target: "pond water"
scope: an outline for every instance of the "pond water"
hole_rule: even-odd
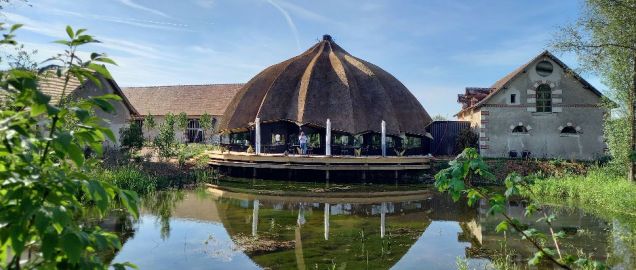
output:
[[[458,258],[469,265],[470,269],[486,269],[493,258],[507,254],[522,267],[532,250],[527,244],[511,234],[507,235],[494,232],[500,218],[487,215],[487,206],[470,208],[434,191],[419,195],[372,198],[336,198],[264,196],[206,190],[166,192],[144,200],[144,209],[138,222],[123,218],[111,220],[107,227],[120,232],[124,246],[114,257],[114,262],[131,261],[143,269],[418,269],[457,269]],[[607,260],[615,269],[633,269],[634,243],[628,243],[615,232],[622,227],[615,222],[609,222],[575,209],[550,208],[559,215],[555,227],[566,230],[571,236],[562,244],[569,250],[580,250],[596,259]],[[507,210],[509,214],[523,219],[523,207],[512,203]]]

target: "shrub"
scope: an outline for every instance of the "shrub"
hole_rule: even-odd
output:
[[[175,156],[175,148],[177,143],[175,136],[175,116],[170,113],[166,115],[164,122],[160,124],[159,129],[159,133],[154,139],[154,144],[158,151],[159,156],[163,158],[167,158]]]
[[[143,146],[144,142],[143,133],[141,124],[135,121],[130,123],[128,127],[120,129],[120,146],[122,150],[129,152],[136,151],[140,150]]]
[[[456,154],[460,152],[466,148],[477,148],[478,146],[479,135],[471,128],[465,128],[459,132],[456,142],[455,148],[458,152]]]

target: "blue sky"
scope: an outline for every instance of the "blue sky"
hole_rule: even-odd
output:
[[[352,54],[382,67],[404,83],[416,96],[431,115],[439,114],[450,117],[460,109],[455,97],[467,86],[489,86],[497,80],[544,50],[559,26],[575,20],[582,5],[580,1],[568,0],[503,1],[485,0],[463,1],[399,1],[381,0],[375,1],[323,0],[319,1],[267,0],[191,0],[173,1],[129,0],[30,0],[31,7],[16,1],[1,11],[3,19],[11,23],[20,22],[26,26],[17,34],[27,47],[38,49],[37,59],[45,59],[62,48],[50,41],[64,37],[64,28],[66,24],[87,29],[104,43],[85,49],[89,51],[105,52],[117,61],[119,66],[110,68],[115,79],[121,86],[131,86],[245,82],[266,67],[294,56],[313,45],[325,33],[332,35],[338,44]],[[576,58],[570,55],[559,55],[570,67],[577,67]],[[599,89],[605,89],[592,74],[581,74]]]

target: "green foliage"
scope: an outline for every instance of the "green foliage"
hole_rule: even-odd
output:
[[[176,117],[176,125],[178,129],[179,130],[184,134],[182,143],[183,142],[185,142],[186,138],[185,133],[186,135],[186,130],[188,126],[188,122],[189,122],[187,114],[183,112],[180,112]]]
[[[610,109],[615,108],[612,112],[617,114],[617,119],[608,121],[605,127],[605,133],[615,164],[619,164],[624,170],[631,163],[625,151],[634,150],[634,146],[630,139],[635,137],[629,124],[634,122],[634,104],[636,97],[636,29],[636,18],[634,10],[636,0],[585,0],[581,15],[576,23],[562,28],[552,45],[557,50],[576,53],[583,69],[599,74],[604,84],[610,87],[605,94],[615,102],[603,102]]]
[[[539,215],[537,222],[545,223],[549,229],[549,235],[532,227],[528,224],[522,224],[519,220],[508,215],[505,210],[507,199],[521,194],[521,190],[531,192],[532,179],[522,177],[514,173],[509,175],[504,181],[506,189],[503,194],[473,185],[473,181],[478,178],[490,179],[494,177],[489,171],[488,167],[474,148],[467,148],[453,160],[449,162],[449,167],[442,170],[435,175],[435,185],[441,192],[448,192],[455,201],[465,196],[468,206],[473,206],[480,201],[485,200],[490,206],[487,214],[494,215],[500,215],[505,219],[495,228],[499,232],[504,232],[512,229],[520,234],[522,238],[534,246],[537,250],[533,258],[529,259],[529,264],[536,265],[544,260],[548,260],[565,269],[571,269],[578,266],[574,263],[580,259],[574,255],[562,254],[557,240],[565,236],[564,232],[555,233],[551,225],[557,216],[546,214],[536,202],[530,200],[525,209],[525,215],[529,217]],[[599,268],[603,268],[602,264],[598,264]],[[551,247],[546,243],[552,243]]]
[[[478,145],[479,135],[471,128],[467,128],[460,131],[456,140],[455,144],[455,149],[460,149],[462,150],[466,148],[474,148],[478,147]]]
[[[150,135],[151,131],[155,128],[156,128],[157,124],[155,118],[151,114],[147,114],[149,115],[144,116],[143,124],[145,127],[148,134],[147,138],[146,139],[149,143],[153,141],[153,140]]]
[[[165,116],[165,121],[159,125],[159,133],[154,139],[154,146],[157,148],[159,156],[163,158],[169,158],[175,156],[176,152],[176,148],[177,143],[175,135],[175,122],[176,120],[173,114],[170,113]]]
[[[547,202],[569,203],[601,215],[609,213],[614,213],[614,215],[636,214],[636,186],[623,178],[623,172],[618,172],[611,167],[600,167],[589,171],[586,175],[567,175],[563,177],[552,177],[541,179],[536,179],[531,186],[532,193],[524,192],[524,195],[531,196],[536,200]]]
[[[200,128],[204,131],[204,135],[203,142],[205,142],[205,136],[207,133],[212,131],[212,129],[214,129],[213,121],[211,115],[206,112],[199,118]]]
[[[122,247],[116,235],[104,231],[97,226],[82,224],[81,218],[89,213],[104,216],[113,204],[119,206],[136,217],[138,213],[138,201],[137,194],[91,178],[88,173],[96,160],[85,157],[84,150],[89,149],[99,155],[102,151],[102,143],[107,137],[114,141],[114,135],[109,129],[100,125],[101,120],[88,113],[91,109],[98,108],[108,112],[114,111],[110,101],[119,100],[118,96],[108,95],[86,99],[73,103],[65,103],[63,97],[57,105],[49,104],[50,98],[38,89],[38,74],[30,71],[14,69],[0,73],[0,93],[12,102],[13,106],[0,112],[0,191],[0,269],[108,269],[98,254]],[[78,46],[97,42],[92,36],[84,34],[84,29],[75,31],[70,27],[66,27],[70,39],[57,42],[66,45],[65,53],[50,59],[50,61],[62,61],[63,67],[59,68],[58,76],[65,78],[63,93],[67,90],[67,83],[72,76],[82,80],[99,81],[97,76],[109,77],[108,71],[100,63],[114,63],[102,54],[92,54],[89,61],[82,61],[75,54]],[[6,34],[0,44],[15,44],[13,32],[20,25],[16,25]],[[69,120],[77,123],[75,130],[71,131],[65,128]],[[121,268],[126,266],[119,264],[112,267]],[[33,256],[21,256],[28,253]]]
[[[162,180],[157,177],[144,172],[139,166],[133,165],[125,165],[111,169],[99,168],[94,171],[95,178],[107,183],[109,183],[119,188],[134,191],[142,196],[153,192],[165,185]]]
[[[120,145],[121,149],[128,152],[140,150],[143,146],[144,141],[142,128],[139,122],[134,121],[130,122],[129,126],[125,128],[120,129]]]
[[[625,171],[626,166],[630,161],[630,155],[632,151],[630,151],[630,126],[627,117],[619,117],[617,118],[609,119],[605,120],[604,129],[605,138],[609,148],[612,157],[611,164],[621,171]]]

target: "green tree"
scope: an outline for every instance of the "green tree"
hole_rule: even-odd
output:
[[[0,269],[109,269],[99,254],[121,248],[121,243],[115,234],[103,231],[100,227],[82,222],[82,218],[90,213],[103,217],[114,204],[120,206],[133,215],[138,217],[138,199],[136,193],[118,188],[110,184],[89,178],[88,174],[95,163],[93,159],[84,155],[84,149],[101,154],[102,143],[107,137],[114,141],[114,135],[111,130],[100,125],[101,120],[90,113],[90,109],[97,108],[112,113],[114,109],[110,102],[121,99],[115,95],[93,97],[73,103],[66,103],[62,97],[58,104],[50,104],[50,97],[38,90],[38,74],[27,70],[11,69],[0,73],[0,96],[11,101],[12,107],[0,109],[0,223]],[[75,54],[80,46],[97,42],[92,36],[85,34],[85,29],[74,30],[67,26],[68,40],[55,41],[66,46],[65,53],[50,59],[62,63],[57,75],[64,79],[63,97],[68,90],[68,82],[73,76],[81,81],[88,79],[101,86],[98,76],[111,77],[103,64],[115,64],[103,54],[92,53],[88,61],[83,61]],[[15,44],[13,32],[21,25],[14,25],[4,36],[0,44]],[[72,118],[78,123],[74,131],[66,129],[66,122]],[[115,268],[121,269],[125,265],[117,264]]]
[[[163,158],[167,158],[172,157],[176,154],[176,145],[175,128],[176,118],[173,113],[168,113],[165,117],[164,122],[159,125],[159,133],[154,139],[154,144],[158,151],[159,156]]]
[[[157,124],[154,117],[150,113],[144,117],[144,121],[143,122],[146,128],[146,130],[148,134],[147,140],[152,142],[152,138],[150,136],[151,131],[155,128],[156,128]]]
[[[187,135],[188,122],[189,122],[187,114],[184,112],[180,112],[176,117],[176,125],[179,131],[180,130],[182,132],[183,136],[182,138],[182,142],[185,142]]]
[[[628,161],[624,165],[629,168],[629,180],[635,181],[636,164],[634,162],[634,155],[636,148],[636,116],[634,108],[636,97],[636,0],[585,0],[582,14],[576,23],[562,28],[552,45],[558,50],[576,53],[583,68],[600,74],[604,83],[610,87],[610,95],[618,104],[619,117],[625,117],[627,124],[620,126],[618,131],[615,126],[604,129],[611,133],[628,133],[628,145],[609,144],[611,146],[631,149],[627,157],[617,157],[617,160]],[[613,149],[613,154],[621,153],[620,149]],[[611,134],[605,137],[617,137]]]
[[[203,137],[202,139],[205,144],[206,141],[206,135],[209,131],[211,134],[213,127],[212,119],[211,115],[206,112],[199,118],[200,128],[204,131],[203,133]]]

